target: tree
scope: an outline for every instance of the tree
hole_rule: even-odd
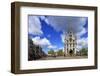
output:
[[[63,56],[64,54],[63,50],[61,48],[59,51],[58,49],[57,55],[59,56]]]
[[[48,54],[54,55],[54,53],[55,53],[53,49],[52,49],[48,51]]]
[[[88,54],[88,48],[82,48],[80,51],[81,55],[83,56],[87,56]]]

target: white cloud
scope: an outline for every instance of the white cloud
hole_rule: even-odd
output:
[[[57,31],[61,31],[64,33],[62,34],[61,35],[62,42],[64,42],[64,38],[65,38],[64,32],[67,32],[71,30],[72,31],[76,34],[76,35],[79,40],[80,36],[81,36],[87,32],[86,28],[84,28],[85,23],[86,25],[87,17],[76,17],[66,16],[68,17],[62,16],[50,16],[44,17],[46,16],[41,16],[41,19],[45,21],[45,22],[51,26]]]
[[[54,52],[55,51],[56,53],[59,49],[60,50],[64,51],[64,47],[62,46],[63,47],[55,48]]]
[[[50,41],[46,38],[42,38],[42,40],[39,36],[37,37],[32,38],[34,44],[42,46],[46,46],[51,45]]]
[[[61,38],[63,43],[64,43],[65,35],[66,34],[61,34]]]
[[[39,16],[39,17],[42,21],[43,19],[48,25],[49,23],[48,19],[44,16]]]
[[[49,25],[50,23],[50,27],[51,26],[57,31],[61,31],[68,32],[70,30],[74,32],[74,33],[81,32],[84,27],[83,27],[86,23],[87,18],[85,17],[76,17],[66,16],[68,17],[64,16],[47,16],[44,20],[48,19],[47,20]]]
[[[71,30],[76,34],[78,38],[77,40],[78,46],[77,44],[78,49],[81,49],[82,47],[86,47],[88,46],[88,42],[87,38],[80,38],[80,36],[81,36],[87,32],[86,28],[84,28],[85,23],[86,25],[87,18],[85,17],[70,17],[66,16],[68,17],[62,16],[45,16],[47,17],[43,16],[31,16],[29,19],[29,33],[36,35],[44,34],[43,33],[41,29],[42,27],[41,28],[41,23],[39,19],[40,17],[40,19],[45,21],[45,22],[51,26],[57,31],[61,31],[64,33],[62,34],[61,35],[62,42],[64,42],[65,35],[64,32],[69,32],[67,31]],[[38,36],[36,37],[35,37],[32,39],[36,45],[40,45],[40,46],[44,47],[44,46],[50,49],[50,48],[54,49],[58,47],[56,46],[51,44],[49,40],[46,38],[41,38]],[[48,37],[50,37],[49,34]]]
[[[47,47],[50,49],[56,49],[57,47],[58,46],[50,45]]]
[[[42,19],[40,20],[45,20],[47,18],[44,16],[38,16]]]
[[[49,40],[46,38],[41,38],[38,36],[33,38],[32,39],[33,43],[36,45],[38,45],[42,47],[46,47],[50,49],[56,49],[58,47],[56,46],[51,44]]]
[[[41,29],[41,24],[39,18],[36,16],[29,16],[29,26],[28,24],[29,28],[28,30],[29,34],[38,35],[43,34],[42,30]]]
[[[81,36],[87,32],[85,28],[83,28],[81,32],[79,32],[76,34],[77,38],[81,38],[79,37]]]
[[[77,40],[77,48],[80,49],[84,47],[85,48],[89,47],[88,46],[88,38],[81,38]]]

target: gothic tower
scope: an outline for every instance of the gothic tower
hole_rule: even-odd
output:
[[[64,56],[75,56],[76,52],[77,43],[75,34],[74,33],[70,31],[71,32],[65,33],[64,46]]]

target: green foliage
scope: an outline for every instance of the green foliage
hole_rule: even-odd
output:
[[[57,55],[59,56],[63,56],[64,54],[63,50],[61,49],[57,51]]]
[[[48,51],[48,54],[51,54],[51,56],[63,56],[64,54],[63,50],[61,49],[56,52],[55,53],[53,49],[52,49]]]
[[[88,48],[82,48],[80,51],[81,55],[83,56],[87,56],[88,54]]]
[[[55,53],[53,49],[52,49],[48,51],[48,55],[49,54],[53,55]]]

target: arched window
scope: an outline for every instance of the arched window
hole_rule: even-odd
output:
[[[72,38],[69,39],[71,43],[72,39]]]
[[[67,45],[68,47],[68,42]]]
[[[71,42],[70,45],[71,47]]]
[[[67,39],[67,44],[69,42]]]
[[[69,37],[72,37],[72,34],[70,34]]]

